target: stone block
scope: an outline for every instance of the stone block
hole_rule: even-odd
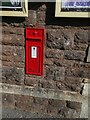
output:
[[[19,46],[24,46],[25,44],[25,39],[23,35],[9,34],[2,34],[2,44],[5,45]]]
[[[83,79],[82,78],[72,77],[65,77],[65,80],[59,82],[58,80],[56,83],[56,88],[60,90],[65,90],[72,91],[80,93],[80,92],[82,88],[82,83]]]
[[[72,49],[74,44],[74,35],[73,31],[67,30],[60,30],[54,29],[56,30],[52,29],[48,29],[47,32],[48,36],[47,37],[47,42],[46,43],[49,48],[53,48],[65,50],[63,49]]]
[[[9,67],[3,67],[2,70],[2,82],[10,84],[24,84],[24,69],[23,68]]]
[[[64,80],[65,71],[64,67],[59,67],[49,66],[51,67],[47,67],[46,70],[46,74],[45,78],[48,80]]]
[[[77,44],[78,43],[74,44],[73,49],[74,50],[80,51],[78,50],[82,51],[86,51],[86,50],[88,46],[88,44],[84,44],[80,43]]]
[[[2,34],[13,34],[20,35],[24,35],[24,28],[17,27],[13,27],[9,26],[10,27],[4,26],[2,26]]]
[[[79,30],[75,33],[74,40],[75,42],[80,43],[87,43],[88,45],[89,37],[89,31],[87,30]]]
[[[44,64],[47,65],[53,65],[53,58],[45,58]]]
[[[81,109],[81,105],[83,104],[76,102],[66,101],[67,106],[66,104],[66,106],[69,108],[77,110],[75,111],[80,111]]]
[[[4,107],[11,108],[15,108],[15,102],[14,95],[10,94],[4,93],[2,95],[2,109]]]
[[[87,62],[90,62],[90,46],[89,46],[87,58]]]
[[[24,64],[25,60],[25,51],[24,47],[18,46],[20,47],[16,46],[11,46],[3,45],[2,48],[2,60],[4,61],[11,62],[15,63],[13,62],[21,62],[22,63],[23,62]]]
[[[47,15],[45,13],[47,12],[43,11],[38,11],[37,14],[37,22],[44,22],[45,24],[45,17],[46,19],[45,15]]]
[[[60,59],[64,58],[64,52],[58,49],[46,49],[45,54],[47,59],[48,58],[56,58]]]
[[[66,76],[73,77],[77,77],[86,78],[90,79],[90,69],[86,68],[82,69],[84,68],[68,68],[67,70],[66,68],[65,74]]]
[[[15,108],[18,109],[28,111],[26,110],[30,111],[33,103],[33,97],[20,95],[14,95],[15,101]]]
[[[29,10],[29,13],[27,18],[25,18],[25,23],[24,21],[25,26],[31,26],[32,24],[32,26],[36,24],[37,20],[37,15],[35,10]]]
[[[52,80],[47,80],[49,81],[45,80],[40,80],[38,83],[38,87],[51,89],[55,89],[56,87],[56,81]]]
[[[65,50],[65,59],[71,60],[84,61],[85,57],[85,51],[79,51],[71,50],[73,51]]]
[[[29,86],[38,87],[38,81],[40,81],[36,79],[38,78],[28,77],[26,75],[25,80],[25,85]]]

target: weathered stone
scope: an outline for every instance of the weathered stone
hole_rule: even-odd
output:
[[[41,11],[37,12],[37,22],[45,22],[45,12],[44,11]]]
[[[75,43],[77,44],[74,44],[73,49],[74,50],[86,51],[86,50],[88,46],[87,44],[77,43],[79,44]]]
[[[72,63],[72,68],[76,68],[83,69],[89,69],[90,68],[90,64],[88,63],[75,61],[73,62]]]
[[[89,78],[90,80],[90,69],[86,70],[86,78]]]
[[[57,114],[57,109],[55,107],[49,106],[47,109],[47,114],[51,115],[55,117]]]
[[[50,30],[50,29],[47,31],[48,35],[47,46],[50,48],[65,49],[71,49],[73,47],[74,41],[73,36],[73,32],[65,30],[66,31],[56,30],[53,29],[52,31],[52,29]]]
[[[42,98],[38,98],[27,96],[16,95],[15,98],[16,102],[15,105],[17,106],[14,106],[18,109],[26,110],[27,111],[28,110],[32,112],[43,113],[45,114],[46,112],[45,113],[47,106],[47,100]],[[18,96],[18,100],[17,98]],[[22,100],[23,98],[23,102]],[[45,109],[45,107],[46,107],[46,108]]]
[[[11,34],[10,35],[6,34],[2,34],[2,44],[7,45],[11,45],[15,46],[13,45],[20,46],[24,46],[25,44],[25,40],[24,42],[25,39],[23,35],[19,35]]]
[[[55,89],[56,85],[56,81],[50,80],[49,81],[45,80],[40,80],[38,83],[38,87],[46,88],[51,89]]]
[[[27,110],[25,111],[30,110],[31,110],[31,109],[33,102],[33,97],[27,96],[23,95],[25,96],[21,95],[16,95],[14,96],[15,100],[15,108],[23,110]]]
[[[73,77],[78,77],[85,78],[86,76],[87,71],[82,69],[76,68],[72,68],[70,69],[66,69],[65,74],[66,76]]]
[[[65,50],[65,59],[72,60],[84,61],[85,57],[85,52],[83,51],[79,51],[71,50],[73,51]]]
[[[9,46],[8,44],[8,46],[4,45],[2,45],[2,55],[8,56],[12,56],[14,52],[14,47],[13,46]]]
[[[53,65],[53,58],[46,58],[45,61],[45,63],[43,64],[48,65]]]
[[[61,81],[63,80],[59,81],[49,80],[50,81],[44,80],[37,79],[39,80],[35,79],[37,78],[26,77],[25,81],[25,85],[33,86],[34,87],[38,87],[52,89],[66,90],[71,91],[79,92],[79,94],[82,88],[82,83],[83,79],[81,78],[66,77],[65,80]]]
[[[45,24],[46,26],[45,22],[37,22],[35,26],[35,27],[40,28],[40,27],[45,28]]]
[[[65,77],[65,80],[58,82],[57,80],[56,84],[56,88],[61,90],[65,90],[79,92],[79,94],[82,88],[82,83],[83,79],[82,78],[72,77]]]
[[[45,78],[49,80],[64,80],[65,71],[64,67],[55,67],[51,66],[47,68],[46,71],[46,77]]]
[[[89,39],[89,31],[87,30],[80,30],[75,33],[74,41],[78,43],[88,43]]]
[[[74,63],[70,61],[72,60],[67,60],[63,59],[65,60],[61,59],[54,59],[54,63],[55,65],[67,68],[72,68],[73,64]]]
[[[11,62],[15,62],[16,65],[17,63],[18,62],[25,62],[25,52],[24,47],[18,46],[20,47],[15,46],[11,46],[3,45],[2,48],[2,60],[4,61]]]
[[[66,119],[71,118],[79,118],[80,114],[80,110],[78,113],[76,110],[70,109],[66,107],[67,108],[65,108],[61,110],[60,109],[58,113],[60,113],[57,115],[61,115],[62,113],[62,117],[60,118],[68,118]]]
[[[23,86],[17,85],[13,85],[4,83],[0,83],[0,92],[9,93],[21,95],[26,95],[35,97],[44,98],[50,99],[63,100],[71,101],[75,102],[79,102],[81,103],[85,100],[87,100],[87,97],[81,96],[83,95],[76,93],[78,92],[69,91],[65,90],[64,92],[64,90],[52,89],[46,89],[38,87],[37,89],[37,87],[25,86],[21,85]]]
[[[2,65],[4,66],[13,67],[14,66],[14,62],[12,61],[2,61]]]
[[[60,58],[60,59],[64,57],[64,52],[59,50],[59,49],[54,50],[56,49],[46,49],[46,58]]]
[[[14,61],[13,56],[7,56],[3,55],[2,58],[3,61],[8,61],[8,62],[12,61],[13,62]]]
[[[14,95],[5,93],[3,93],[2,96],[2,109],[3,107],[3,106],[11,108],[14,108],[15,106],[15,102]]]
[[[74,110],[79,111],[81,108],[81,103],[76,102],[66,101],[67,105],[67,107],[71,108],[72,109],[76,109]]]
[[[14,56],[14,61],[17,62],[24,62],[25,64],[25,51],[24,47],[14,47],[14,54],[13,52]]]
[[[37,21],[37,17],[36,12],[35,10],[29,10],[29,14],[27,18],[25,18],[25,23],[24,24],[28,26],[32,25],[30,24],[35,25]]]
[[[49,99],[48,102],[48,108],[49,106],[56,107],[61,109],[65,107],[66,107],[66,101],[58,100]]]
[[[79,94],[82,88],[82,83],[83,79],[82,78],[72,77],[66,77],[64,83],[68,88],[69,90],[79,92]],[[65,86],[65,88],[66,88],[66,87]]]
[[[2,81],[9,84],[9,83],[12,84],[23,84],[24,82],[24,69],[20,68],[12,67],[3,67],[2,70]]]
[[[74,105],[74,102],[68,102],[67,100],[67,102],[71,104],[66,106],[66,101],[65,101],[49,99],[41,98],[26,96],[20,95],[16,95],[14,96],[15,98],[15,108],[18,109],[28,111],[28,110],[32,112],[36,112],[40,114],[41,112],[44,116],[44,114],[53,116],[54,117],[58,116],[57,117],[63,116],[61,117],[65,118],[63,117],[71,118],[71,116],[74,118],[76,114],[76,117],[79,117],[79,113],[80,107],[78,106],[79,109],[77,111]],[[74,107],[70,109],[69,107],[70,107],[72,106]],[[79,104],[78,102],[77,104]]]
[[[34,86],[32,87],[37,87],[38,85],[38,80],[37,79],[32,77],[27,77],[26,75],[25,80],[25,85]]]
[[[54,59],[54,64],[61,67],[64,66],[64,60],[62,59]]]
[[[82,95],[87,96],[89,96],[90,94],[90,83],[84,83],[84,86],[82,91]]]
[[[90,46],[88,50],[87,62],[90,62]]]
[[[14,58],[13,60],[11,56],[11,60],[10,57],[3,57],[2,65],[4,66],[11,67],[16,66],[14,67],[23,68],[25,67],[25,63],[23,62],[18,62],[14,61]]]
[[[40,7],[38,10],[39,11],[45,11],[47,9],[46,4],[44,4],[41,6]]]
[[[11,27],[3,26],[2,29],[2,33],[5,34],[13,34],[20,35],[24,35],[24,28],[21,28],[17,27],[19,28],[15,27]]]

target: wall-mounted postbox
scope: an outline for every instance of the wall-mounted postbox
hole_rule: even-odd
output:
[[[39,76],[43,75],[43,65],[44,51],[44,43],[45,37],[44,39],[45,33],[44,34],[45,30],[43,29],[28,28],[26,28],[26,74],[37,75],[41,75]]]

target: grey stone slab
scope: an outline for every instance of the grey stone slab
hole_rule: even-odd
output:
[[[3,93],[18,94],[23,95],[27,95],[36,97],[45,98],[52,99],[65,100],[79,102],[81,103],[87,99],[87,97],[79,94],[77,92],[63,91],[51,89],[37,88],[25,86],[23,87],[18,85],[14,85],[4,84],[0,83],[0,92]]]
[[[89,45],[88,53],[87,62],[90,62],[90,47]]]

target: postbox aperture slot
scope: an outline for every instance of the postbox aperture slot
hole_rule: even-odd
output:
[[[31,48],[31,58],[37,58],[37,47],[33,46]]]
[[[30,38],[26,39],[33,42],[34,41],[40,42],[42,40],[40,39],[35,39],[31,38],[29,39]]]

